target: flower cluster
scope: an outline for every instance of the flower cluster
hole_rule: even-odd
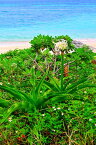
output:
[[[68,45],[66,40],[62,40],[62,41],[55,43],[55,50],[63,51],[67,49]]]

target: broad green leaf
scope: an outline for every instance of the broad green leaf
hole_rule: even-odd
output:
[[[7,107],[11,104],[9,100],[8,101],[0,98],[0,107]]]
[[[47,87],[53,91],[59,92],[58,91],[58,90],[52,83],[45,81],[44,82],[44,83]]]
[[[69,90],[76,88],[77,86],[85,82],[86,80],[87,82],[87,78],[83,78],[85,79],[82,79],[78,81],[77,82],[72,84],[67,88],[66,87],[66,91]]]
[[[1,85],[0,84],[0,89],[1,89],[9,93],[18,99],[22,100],[26,100],[27,99],[23,96],[25,95],[23,95],[17,90],[10,87],[5,86]]]
[[[59,79],[57,83],[57,79],[56,79],[53,77],[49,76],[49,79],[50,77],[53,84],[54,82],[54,86],[58,89],[59,92],[61,89],[59,85],[60,82]]]
[[[67,81],[68,80],[63,80],[68,82],[64,82],[63,89],[63,90],[67,88],[69,84],[73,82],[75,80],[73,78]]]
[[[0,124],[1,124],[6,121],[6,120],[14,111],[27,108],[28,107],[28,103],[26,102],[17,102],[19,103],[15,103],[7,110],[8,111],[4,113],[3,118],[0,122]]]
[[[78,90],[83,89],[89,87],[96,87],[96,85],[92,84],[85,84],[81,85],[68,91],[68,93],[73,93],[77,91]]]
[[[37,94],[39,93],[43,83],[48,73],[47,71],[45,74],[39,82],[39,83],[36,88],[35,90],[35,94],[39,95]]]

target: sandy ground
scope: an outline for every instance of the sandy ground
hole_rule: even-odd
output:
[[[0,42],[0,54],[3,53],[8,52],[10,50],[18,49],[22,49],[29,48],[31,46],[29,42],[27,41],[24,41],[20,42]],[[96,48],[96,39],[74,39],[81,42],[89,46],[91,46],[95,48]],[[94,50],[92,51],[96,53],[96,49],[92,49]]]
[[[27,41],[24,41],[20,42],[0,42],[0,54],[3,53],[10,51],[8,50],[22,49],[28,48],[32,45]]]
[[[93,52],[95,52],[96,54],[96,39],[92,39],[89,38],[85,39],[74,39],[81,42],[87,45],[95,48],[94,50],[93,48]]]

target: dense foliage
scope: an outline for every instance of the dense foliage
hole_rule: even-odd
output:
[[[29,42],[33,45],[28,49],[11,51],[5,54],[0,54],[0,145],[51,145],[95,145],[96,133],[96,106],[95,108],[96,100],[96,65],[92,63],[96,55],[86,46],[76,49],[72,43],[72,39],[68,36],[59,36],[53,37],[49,36],[39,35]],[[55,43],[64,39],[67,40],[68,46],[65,51],[61,52],[56,56],[54,52]],[[69,70],[67,70],[67,78],[64,72],[65,66],[68,66]],[[71,54],[69,50],[73,50]]]

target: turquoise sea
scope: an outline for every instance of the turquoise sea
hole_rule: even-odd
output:
[[[7,0],[3,1],[1,0],[0,5],[0,41],[21,41],[30,40],[35,36],[39,34],[52,35],[69,35],[73,38],[96,38],[96,1],[94,0],[84,0],[86,1],[80,0],[78,3],[78,0],[73,0],[75,1],[69,0],[60,0],[59,2],[56,0],[36,0],[38,1],[30,0]]]

